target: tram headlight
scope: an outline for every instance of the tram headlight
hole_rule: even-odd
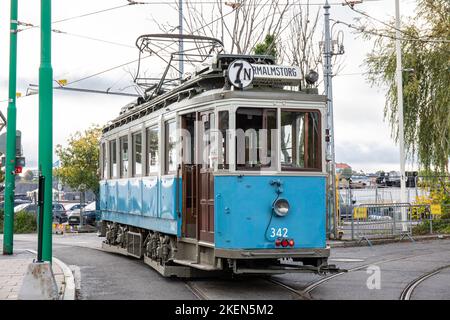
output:
[[[281,198],[281,199],[276,200],[273,206],[273,209],[276,215],[282,217],[286,216],[288,214],[290,207],[289,202],[285,199]]]

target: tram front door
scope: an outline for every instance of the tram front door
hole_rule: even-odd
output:
[[[207,242],[214,242],[214,187],[213,164],[211,156],[210,135],[209,129],[214,127],[215,120],[213,111],[205,111],[207,112],[195,113],[182,116],[181,122],[183,131],[182,138],[182,190],[183,222],[182,228],[183,236],[196,239]]]
[[[203,241],[214,242],[214,179],[213,170],[214,170],[211,151],[211,134],[209,129],[215,127],[215,115],[213,111],[209,111],[200,113],[199,130],[199,143],[201,147],[199,149],[201,157],[199,167],[199,192],[198,196],[199,200],[199,208],[200,218],[198,222],[199,230],[199,239]]]

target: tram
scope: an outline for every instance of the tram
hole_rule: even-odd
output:
[[[164,276],[190,277],[211,272],[227,272],[237,274],[269,274],[293,272],[327,272],[334,268],[327,263],[330,251],[326,243],[326,171],[325,148],[326,98],[310,88],[302,88],[303,78],[298,67],[277,65],[273,57],[261,55],[236,55],[222,53],[222,42],[208,37],[153,34],[139,37],[136,43],[140,53],[157,51],[152,44],[160,48],[182,40],[185,46],[190,43],[198,47],[210,47],[205,56],[192,54],[189,60],[187,49],[183,54],[186,61],[197,61],[198,65],[193,72],[169,86],[167,76],[174,63],[180,59],[181,52],[172,53],[160,81],[147,85],[144,96],[121,109],[120,115],[104,126],[100,144],[100,158],[101,176],[100,187],[101,233],[105,238],[102,249],[141,259]]]

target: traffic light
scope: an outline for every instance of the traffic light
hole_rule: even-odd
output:
[[[25,166],[25,157],[16,157],[15,172],[15,174],[18,174],[22,173],[23,166],[24,168]]]

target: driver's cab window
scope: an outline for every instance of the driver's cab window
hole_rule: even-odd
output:
[[[276,109],[270,108],[238,108],[236,112],[236,166],[237,170],[260,170],[263,168],[275,168],[275,152],[276,142],[275,144],[276,135],[273,131],[276,129],[277,119],[276,115],[277,113]]]

